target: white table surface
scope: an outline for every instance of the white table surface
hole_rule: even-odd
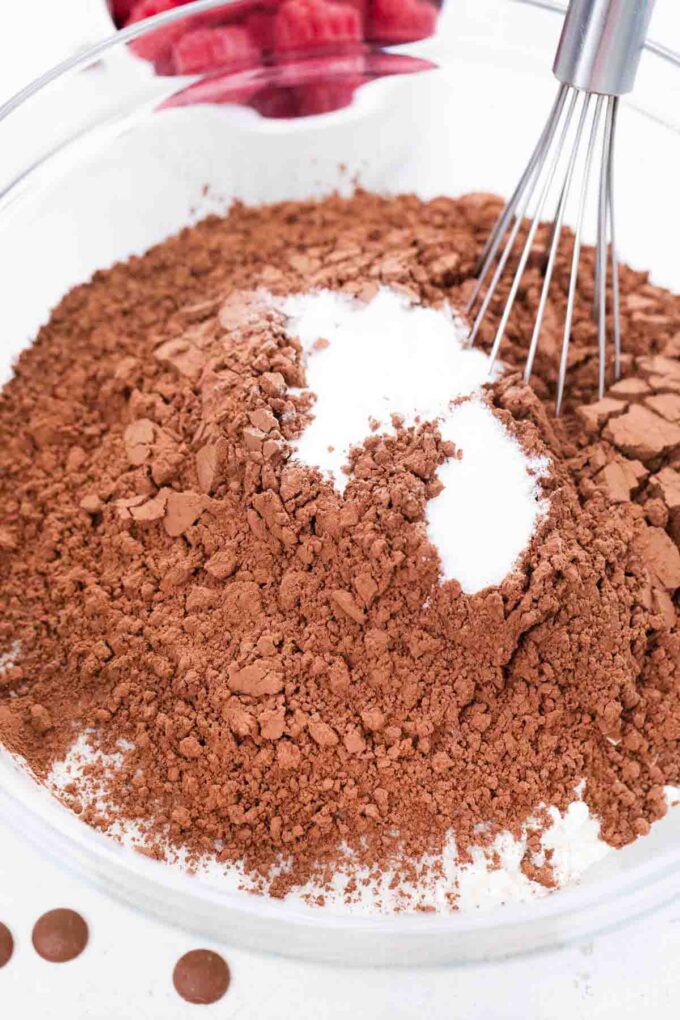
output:
[[[438,1018],[476,1020],[627,1020],[645,1015],[656,1020],[676,1020],[680,1011],[680,903],[672,904],[655,915],[588,942],[530,958],[456,968],[386,971],[313,965],[245,952],[229,946],[212,946],[224,954],[232,970],[232,986],[223,1000],[212,1007],[195,1007],[182,1002],[172,989],[171,972],[177,957],[202,943],[184,931],[150,921],[89,887],[21,843],[0,819],[0,919],[11,928],[16,941],[14,958],[0,972],[0,1017],[16,1020],[62,1020],[126,1020],[133,1017],[168,1020],[196,1015],[285,1020],[356,1018]],[[100,0],[8,0],[0,40],[0,100],[66,53],[98,38],[104,28]],[[42,912],[56,906],[69,906],[81,912],[90,923],[91,941],[84,955],[67,965],[52,965],[36,957],[30,942],[31,926]],[[677,0],[658,0],[652,34],[680,50],[680,6]],[[72,21],[64,25],[65,12],[72,12]]]

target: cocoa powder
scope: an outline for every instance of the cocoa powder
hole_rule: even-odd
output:
[[[680,781],[678,494],[677,490],[680,300],[624,266],[621,271],[625,377],[600,404],[591,404],[598,362],[589,274],[580,276],[566,417],[555,421],[551,409],[571,253],[560,255],[532,389],[511,372],[487,391],[486,400],[528,452],[550,455],[549,512],[516,571],[499,587],[468,597],[455,582],[439,584],[439,560],[423,528],[426,503],[437,491],[436,469],[450,452],[433,423],[368,438],[352,455],[350,480],[342,497],[321,475],[294,462],[289,445],[313,412],[299,348],[256,290],[280,294],[326,286],[366,299],[383,283],[426,303],[463,303],[478,254],[500,205],[491,195],[423,202],[357,192],[353,197],[254,209],[237,206],[104,273],[64,297],[0,397],[0,564],[2,568],[0,650],[13,658],[0,673],[0,738],[44,779],[81,733],[117,766],[96,759],[84,772],[107,796],[106,810],[74,786],[62,795],[85,820],[106,829],[119,816],[143,824],[146,851],[160,856],[166,843],[240,862],[275,896],[311,878],[329,878],[348,850],[372,869],[407,868],[455,835],[461,854],[506,828],[515,834],[542,803],[566,808],[580,780],[606,840],[617,847],[644,833],[666,810],[662,786]],[[523,362],[541,279],[546,232],[541,230],[528,279],[508,328],[507,363]],[[532,864],[531,841],[525,871],[549,885],[550,871]]]

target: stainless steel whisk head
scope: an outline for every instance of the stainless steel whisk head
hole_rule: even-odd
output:
[[[615,377],[620,375],[621,351],[618,268],[615,240],[613,166],[619,97],[632,89],[655,0],[570,0],[553,70],[561,84],[543,131],[516,188],[493,229],[479,262],[477,283],[468,304],[468,314],[475,314],[468,341],[474,343],[500,282],[513,258],[524,222],[530,224],[514,271],[507,300],[490,351],[492,365],[497,359],[517,294],[534,246],[536,235],[550,201],[557,199],[539,303],[524,372],[525,381],[529,381],[537,351],[567,209],[572,193],[577,201],[570,278],[559,367],[556,408],[559,415],[563,401],[581,252],[588,199],[597,186],[597,226],[594,313],[598,326],[599,396],[604,396],[607,358],[607,282],[611,276],[614,360]]]

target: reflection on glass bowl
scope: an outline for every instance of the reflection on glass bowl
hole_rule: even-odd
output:
[[[380,52],[383,47],[415,42],[434,35],[440,7],[430,0],[264,0],[260,3],[245,0],[193,15],[150,32],[128,44],[134,55],[152,65],[156,75],[195,77],[177,101],[183,105],[199,102],[248,106],[267,118],[288,119],[332,112],[349,106],[359,86],[386,75],[410,73],[426,68],[427,63],[408,56]],[[121,29],[184,5],[189,0],[109,0],[108,5],[115,25]]]

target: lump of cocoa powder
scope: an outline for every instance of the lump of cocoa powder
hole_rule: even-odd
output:
[[[343,496],[320,474],[294,462],[291,444],[313,414],[300,347],[258,287],[280,294],[325,287],[366,299],[380,282],[401,288],[423,303],[462,302],[499,202],[489,196],[449,199],[383,198],[358,191],[353,197],[252,209],[237,205],[69,293],[19,362],[15,377],[0,395],[0,653],[15,657],[0,673],[0,738],[44,779],[83,731],[96,749],[117,758],[88,765],[110,806],[85,806],[80,817],[103,828],[119,817],[144,822],[150,853],[160,857],[166,842],[243,863],[274,895],[335,868],[347,846],[361,863],[381,870],[441,849],[451,831],[462,851],[505,828],[516,833],[540,803],[567,807],[580,780],[606,840],[617,846],[635,838],[665,811],[662,785],[680,781],[679,631],[677,623],[678,427],[672,394],[677,391],[680,300],[625,266],[621,268],[622,320],[628,375],[596,404],[597,340],[589,293],[578,293],[567,415],[552,418],[569,254],[560,253],[533,391],[511,369],[523,363],[542,275],[538,259],[510,320],[504,358],[511,370],[484,398],[528,453],[550,457],[544,489],[550,510],[514,572],[499,586],[468,597],[455,581],[441,584],[438,556],[423,527],[427,500],[437,492],[436,469],[451,452],[432,422],[372,437],[352,454],[352,470]]]

